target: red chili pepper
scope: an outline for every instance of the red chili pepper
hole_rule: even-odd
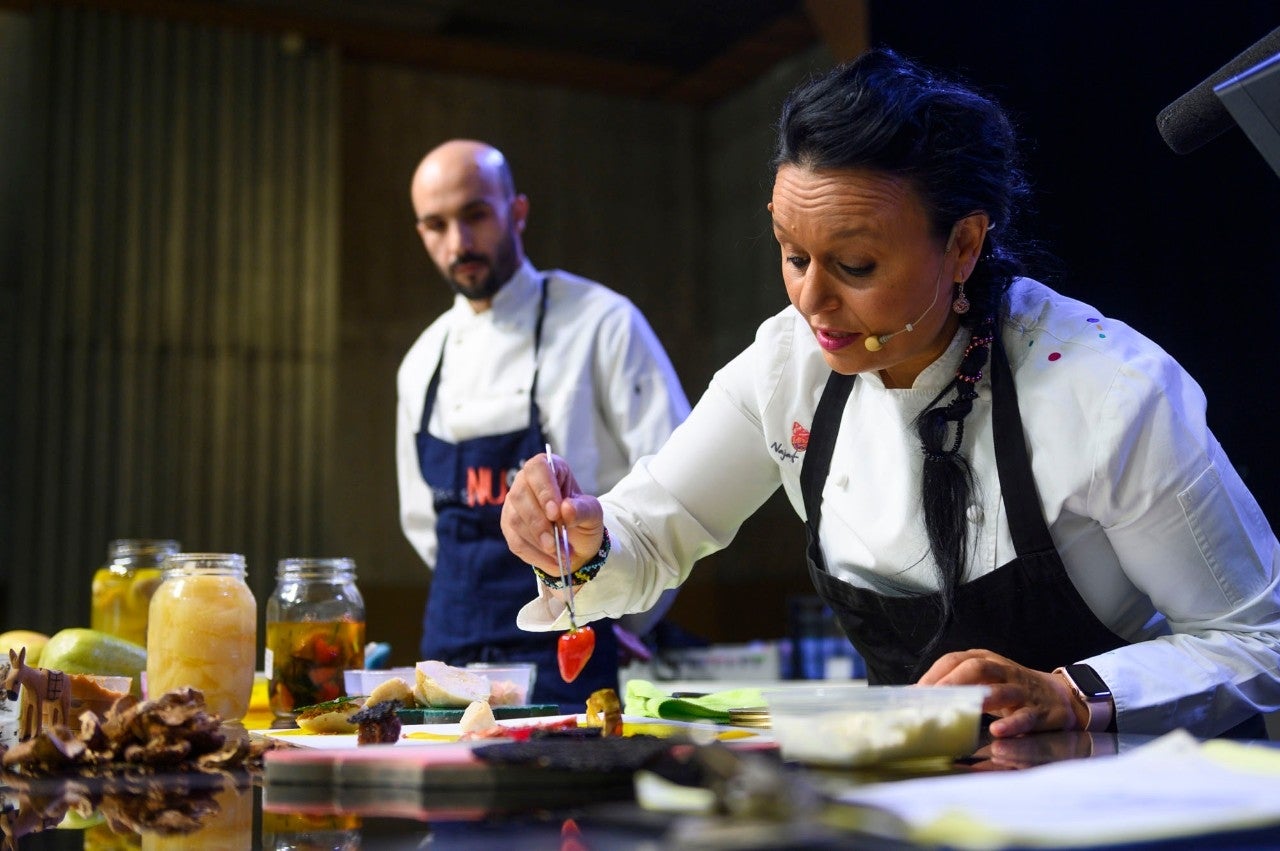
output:
[[[591,626],[587,625],[568,631],[559,637],[557,649],[558,664],[561,676],[566,683],[574,681],[585,667],[593,652],[595,643],[595,634]]]
[[[312,659],[320,664],[332,664],[338,660],[340,653],[338,646],[328,641],[324,635],[317,634],[312,637]]]
[[[342,691],[340,687],[334,682],[326,682],[317,687],[315,695],[316,702],[327,702],[335,699],[341,695]]]
[[[582,832],[574,819],[567,819],[562,823],[560,851],[589,851],[589,846],[583,841]]]

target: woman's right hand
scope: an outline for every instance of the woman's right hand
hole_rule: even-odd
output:
[[[539,454],[527,461],[512,483],[504,502],[501,517],[501,527],[511,552],[524,561],[554,576],[559,572],[556,550],[554,524],[563,522],[568,533],[570,549],[570,570],[575,569],[596,556],[603,539],[603,512],[598,500],[582,491],[564,459],[554,455]]]

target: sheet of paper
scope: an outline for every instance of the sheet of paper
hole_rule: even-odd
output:
[[[1059,763],[1024,770],[909,780],[865,786],[839,794],[840,803],[883,809],[906,821],[910,840],[962,848],[997,848],[1012,845],[1047,847],[1145,841],[1280,824],[1280,748],[1222,740],[1202,742],[1178,730],[1128,753]]]

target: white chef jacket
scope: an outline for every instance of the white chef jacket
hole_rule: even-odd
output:
[[[1119,731],[1218,730],[1280,705],[1280,543],[1206,424],[1203,391],[1167,353],[1131,328],[1027,278],[1012,286],[1002,330],[1043,513],[1067,573],[1100,622],[1132,644],[1082,661],[1093,666],[1114,693]],[[614,549],[602,571],[574,595],[579,621],[643,607],[665,587],[684,581],[696,560],[729,544],[740,525],[780,484],[798,515],[806,516],[799,483],[807,431],[830,371],[802,315],[788,307],[760,325],[754,344],[717,373],[704,397],[660,453],[643,463],[602,499]],[[819,541],[829,570],[844,581],[891,595],[938,588],[922,518],[920,489],[922,454],[913,419],[954,376],[970,333],[961,329],[947,351],[906,389],[886,389],[875,371],[859,375],[847,404],[825,487]],[[1015,558],[994,461],[990,377],[984,376],[965,426],[962,451],[971,462],[976,486],[968,513],[971,549],[966,582]],[[563,628],[562,605],[540,588],[539,597],[523,608],[518,622],[526,629]]]
[[[561,271],[539,272],[527,260],[497,293],[489,310],[476,313],[463,295],[419,336],[402,361],[397,378],[398,400],[396,448],[402,530],[427,565],[434,568],[436,554],[435,513],[431,492],[421,473],[415,437],[420,427],[427,386],[440,358],[442,347],[448,347],[428,429],[433,436],[451,442],[514,431],[529,424],[529,392],[534,376],[534,339],[543,275],[549,282],[539,357],[537,396],[544,432],[556,453],[567,459],[581,488],[596,495],[615,485],[640,458],[656,451],[689,412],[689,404],[667,355],[643,315],[629,300],[597,283]]]

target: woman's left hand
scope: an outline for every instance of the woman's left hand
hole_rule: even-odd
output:
[[[1079,706],[1065,680],[1055,674],[1032,670],[988,650],[968,650],[945,654],[936,661],[919,681],[919,685],[987,685],[990,689],[983,703],[983,711],[998,718],[990,724],[991,735],[1000,739],[1032,732],[1082,729],[1085,723],[1078,713],[1086,707]]]

